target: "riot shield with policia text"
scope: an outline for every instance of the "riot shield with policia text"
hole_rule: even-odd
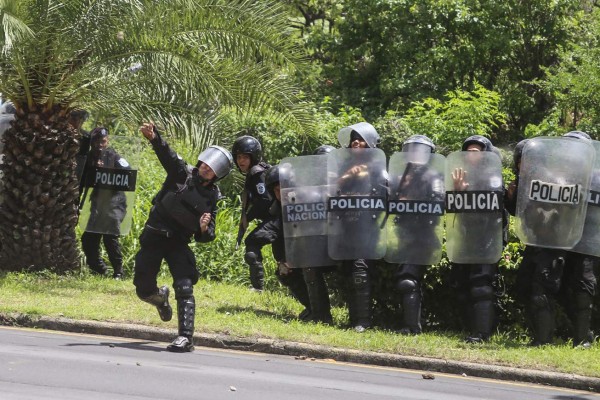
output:
[[[107,147],[99,148],[92,140],[92,147],[87,157],[85,173],[83,177],[84,187],[80,202],[80,211],[79,226],[84,231],[112,235],[125,235],[130,232],[135,196],[135,191],[137,176],[137,167],[139,160],[140,139],[135,137],[111,136]]]
[[[384,258],[386,245],[385,231],[381,225],[385,216],[387,184],[386,157],[382,150],[374,148],[343,148],[333,150],[328,157],[328,180],[329,184],[328,213],[328,248],[329,256],[335,260],[375,259]]]
[[[594,166],[590,182],[590,187],[587,198],[587,209],[582,236],[579,242],[573,247],[572,251],[578,253],[600,257],[600,141],[591,141],[596,153]]]
[[[446,192],[446,251],[451,262],[462,264],[488,264],[497,262],[501,256],[503,246],[502,235],[503,194],[502,167],[500,158],[492,152],[486,151],[461,151],[452,153],[447,157],[445,178]]]
[[[587,199],[590,181],[595,159],[595,150],[591,144],[583,140],[561,137],[538,137],[529,140],[523,149],[520,167],[517,196],[515,227],[516,234],[524,244],[536,246],[563,249],[570,249],[578,243],[582,236],[587,207]]]
[[[308,155],[310,156],[291,157],[283,159],[279,165],[282,213],[286,258],[288,265],[297,268],[329,266],[335,263],[328,255],[327,246],[327,156],[319,155]]]
[[[444,183],[445,159],[442,155],[430,153],[426,154],[427,160],[415,160],[413,154],[406,152],[397,152],[392,155],[389,164],[389,180],[388,215],[386,223],[387,237],[387,247],[385,260],[391,263],[425,265],[432,265],[441,261],[442,253],[443,221],[444,211],[445,189]]]

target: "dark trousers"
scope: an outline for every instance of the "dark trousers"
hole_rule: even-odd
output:
[[[100,242],[103,241],[107,253],[111,264],[113,268],[113,275],[123,274],[123,259],[118,235],[112,235],[89,232],[84,232],[81,238],[82,248],[85,255],[87,264],[93,272],[104,275],[107,271],[107,267],[100,255]]]
[[[151,296],[157,292],[157,276],[159,272],[162,261],[166,260],[174,282],[184,279],[190,279],[193,285],[198,282],[199,275],[196,265],[195,257],[187,242],[177,237],[168,238],[162,235],[150,232],[145,228],[140,237],[140,249],[136,255],[135,260],[135,273],[133,282],[136,288],[136,292],[140,298]]]

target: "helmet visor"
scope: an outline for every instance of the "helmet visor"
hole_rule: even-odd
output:
[[[432,148],[426,144],[420,143],[407,143],[402,146],[402,152],[407,153],[406,155],[409,162],[424,164],[428,162],[430,158],[432,152]]]
[[[221,148],[217,146],[211,146],[205,150],[198,156],[198,160],[208,165],[214,172],[218,179],[220,179],[228,175],[231,170],[232,166],[232,158],[230,154],[226,150]]]

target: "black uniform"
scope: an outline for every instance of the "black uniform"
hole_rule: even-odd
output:
[[[272,244],[272,252],[278,266],[276,271],[276,275],[280,283],[289,289],[293,297],[297,299],[305,308],[298,318],[307,321],[312,319],[310,301],[306,284],[303,275],[303,270],[300,268],[289,268],[286,263],[285,246],[283,224],[281,210],[281,204],[278,200],[274,200],[270,211],[272,218],[267,222],[263,224],[260,235],[266,241]]]
[[[198,280],[199,276],[194,255],[188,244],[193,236],[196,242],[208,242],[214,240],[217,209],[217,201],[220,195],[217,186],[211,183],[207,186],[203,185],[197,169],[189,165],[170,149],[166,141],[157,134],[151,143],[154,150],[166,172],[167,176],[160,191],[153,200],[153,205],[140,238],[141,247],[135,258],[135,272],[134,283],[137,295],[143,300],[158,307],[162,319],[166,321],[171,318],[168,303],[168,287],[157,288],[157,278],[162,260],[166,260],[172,276],[178,310],[179,336],[191,339],[194,331],[195,301],[193,294],[193,286]],[[212,218],[206,232],[201,233],[199,221],[202,213],[211,213]]]
[[[264,271],[262,263],[263,259],[261,249],[266,245],[271,243],[270,239],[270,224],[273,217],[269,212],[273,199],[266,189],[264,178],[265,171],[271,166],[264,162],[260,162],[251,168],[246,177],[244,188],[247,198],[246,209],[242,211],[246,214],[247,223],[256,220],[260,221],[257,227],[248,234],[245,240],[246,253],[244,258],[250,269],[250,278],[253,288],[259,290],[263,290],[264,286]]]
[[[119,241],[120,231],[120,226],[127,212],[127,203],[124,191],[94,188],[88,198],[88,187],[86,187],[86,180],[92,179],[96,166],[115,169],[130,169],[129,163],[112,148],[107,148],[103,150],[94,150],[88,154],[82,172],[83,179],[81,179],[80,190],[82,190],[83,201],[91,201],[90,215],[85,232],[81,236],[82,249],[86,257],[86,263],[94,273],[105,275],[107,271],[107,267],[100,254],[100,242],[103,241],[111,264],[113,268],[113,277],[120,278],[123,274],[123,260],[121,248]],[[83,146],[89,145],[89,141],[82,141]]]
[[[532,345],[541,345],[551,343],[555,327],[555,309],[557,301],[562,299],[573,327],[573,344],[588,346],[593,339],[593,335],[590,331],[590,323],[592,306],[597,284],[593,269],[598,267],[598,258],[560,249],[544,248],[530,245],[525,248],[522,261],[517,272],[516,289],[517,299],[525,306],[528,322],[533,333]],[[518,186],[518,179],[510,185],[514,186],[513,196],[507,196],[506,202],[508,211],[515,215]],[[552,232],[551,228],[547,230],[548,234]]]
[[[342,261],[340,273],[343,279],[350,282],[351,290],[349,297],[349,309],[350,325],[360,332],[372,325],[372,291],[371,275],[374,261],[365,259],[350,259]],[[353,174],[349,172],[354,166],[368,165],[368,160],[362,159],[361,153],[356,152],[353,158],[349,159],[347,164],[340,168],[342,178],[338,180],[339,195],[346,196],[376,194],[384,195],[385,187],[379,187],[380,193],[372,193],[371,189],[377,187],[381,177],[374,173],[362,174]],[[343,233],[343,242],[348,244],[361,243],[367,248],[374,248],[379,240],[377,233],[366,235],[362,227],[371,226],[374,222],[371,212],[361,211],[345,211],[341,217],[341,221],[344,226]]]
[[[407,334],[416,334],[421,333],[422,282],[427,266],[414,264],[398,264],[395,273],[395,280],[396,288],[402,295],[403,325],[400,333]],[[443,176],[426,165],[408,163],[406,172],[398,184],[397,190],[392,186],[392,195],[399,192],[408,199],[427,199],[431,201],[444,201]],[[402,245],[411,248],[419,248],[424,254],[439,250],[440,242],[435,232],[436,226],[432,223],[430,215],[416,215],[414,225],[419,228],[408,232],[399,232],[397,236],[402,238]],[[433,247],[429,250],[425,244],[429,244]]]
[[[470,331],[465,342],[476,343],[488,340],[492,333],[496,320],[496,296],[494,285],[498,272],[498,262],[490,264],[466,264],[452,263],[450,274],[451,285],[455,290],[456,296],[461,310],[463,325]],[[470,219],[469,223],[464,225],[471,228],[476,227],[477,231],[478,243],[464,243],[465,247],[464,251],[469,254],[486,253],[485,245],[481,247],[481,243],[492,245],[497,240],[495,236],[497,222],[488,216],[483,217],[476,213],[453,214],[446,223],[460,223]],[[463,151],[466,151],[470,143],[475,143],[481,145],[483,151],[493,152],[494,148],[489,140],[480,136],[474,136],[467,139],[463,144]],[[469,180],[477,179],[484,184],[474,186],[495,187],[495,184],[487,185],[488,176],[472,175]],[[502,215],[503,231],[507,232],[508,227],[508,215],[503,208]],[[503,182],[498,186],[503,190]],[[503,232],[503,238],[507,238],[507,234]]]

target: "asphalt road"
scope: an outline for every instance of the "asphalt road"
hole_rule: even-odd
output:
[[[0,327],[0,400],[37,399],[147,399],[261,399],[359,400],[382,399],[470,399],[527,400],[550,399],[559,400],[600,398],[600,396],[586,392],[441,374],[430,375],[435,379],[424,379],[423,373],[418,371],[340,363],[324,360],[298,359],[294,357],[202,348],[188,354],[173,354],[165,350],[166,344],[119,338]]]

